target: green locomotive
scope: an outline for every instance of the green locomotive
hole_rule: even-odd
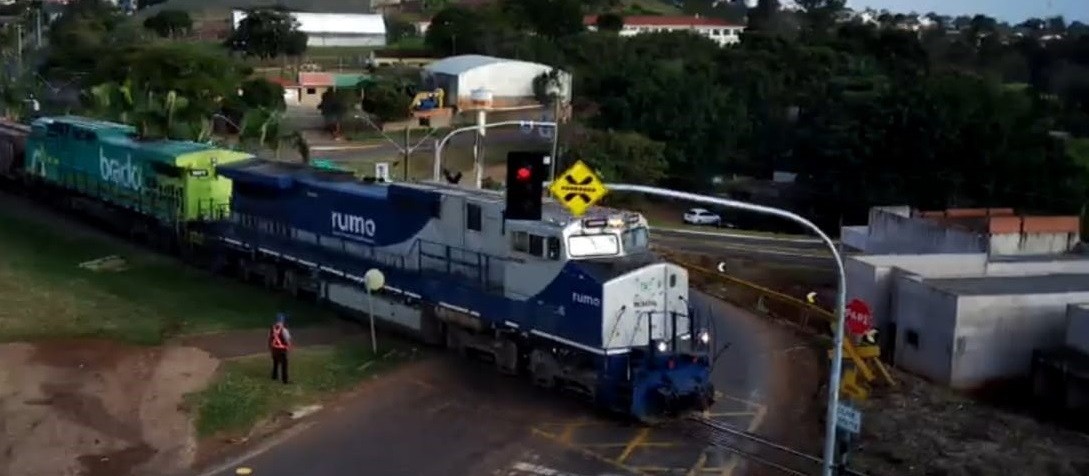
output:
[[[26,143],[26,174],[34,179],[75,194],[85,196],[151,219],[166,228],[178,228],[181,224],[214,218],[225,210],[230,202],[232,181],[215,173],[215,165],[253,158],[251,154],[225,149],[202,143],[170,140],[141,140],[132,126],[74,116],[38,118],[31,125],[31,131]]]

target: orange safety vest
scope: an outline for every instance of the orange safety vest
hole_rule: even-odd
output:
[[[289,347],[283,342],[282,335],[283,326],[279,323],[275,323],[270,330],[269,339],[269,345],[271,349],[281,350],[285,350]]]

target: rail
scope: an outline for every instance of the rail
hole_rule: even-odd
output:
[[[795,476],[807,476],[819,473],[823,462],[821,458],[775,442],[746,431],[740,430],[700,416],[693,416],[677,423],[677,430],[714,447],[734,453],[740,457],[778,472]],[[867,476],[863,473],[849,468],[840,468],[837,474],[853,476]]]

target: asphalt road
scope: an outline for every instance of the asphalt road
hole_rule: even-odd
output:
[[[382,140],[370,142],[364,145],[356,144],[349,145],[333,142],[311,144],[313,157],[336,161],[341,160],[370,160],[387,159],[402,153],[403,141],[403,135],[395,133],[388,133],[389,138],[394,142]],[[497,144],[512,144],[523,143],[528,145],[539,146],[549,144],[551,139],[542,138],[535,133],[527,134],[523,133],[516,128],[508,129],[497,128],[487,131],[485,146]],[[415,154],[429,152],[433,154],[435,141],[442,139],[442,135],[433,135],[423,140],[414,136],[411,142]],[[465,133],[454,136],[447,144],[445,148],[456,147],[470,147],[474,142],[474,136],[470,133]]]
[[[715,231],[691,233],[677,232],[655,228],[651,230],[651,240],[653,244],[668,250],[705,254],[711,256],[731,257],[758,260],[788,266],[822,269],[832,269],[834,262],[824,243],[804,239],[770,236],[735,234]]]
[[[366,385],[343,405],[325,410],[311,418],[306,427],[275,446],[244,460],[230,462],[201,476],[229,476],[242,466],[257,476],[339,476],[344,474],[407,475],[533,475],[574,476],[638,474],[638,467],[674,466],[675,472],[659,474],[686,474],[694,464],[706,465],[708,460],[703,445],[674,434],[657,434],[594,415],[590,408],[571,397],[542,392],[524,379],[500,376],[486,364],[443,353]],[[775,352],[766,335],[774,331],[769,324],[734,307],[695,292],[692,305],[715,312],[715,345],[729,345],[712,371],[716,387],[724,396],[715,407],[731,424],[753,430],[764,417],[757,409],[771,390],[770,356]],[[720,474],[730,474],[739,464],[723,464]],[[739,413],[740,401],[753,410]],[[716,457],[726,462],[731,456],[722,453]]]

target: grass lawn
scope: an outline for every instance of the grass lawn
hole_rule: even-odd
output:
[[[233,434],[246,433],[265,417],[318,401],[325,395],[348,389],[368,376],[393,366],[398,359],[396,352],[376,359],[367,346],[355,344],[344,344],[334,347],[313,347],[294,351],[289,358],[290,373],[293,383],[288,386],[270,379],[270,358],[265,355],[241,358],[224,362],[214,382],[203,391],[188,396],[188,404],[196,410],[196,426],[198,437],[227,433]]]
[[[268,324],[279,309],[291,313],[296,327],[326,321],[332,316],[329,312],[272,292],[190,268],[165,256],[133,248],[107,238],[85,233],[71,233],[43,220],[31,219],[6,211],[0,211],[0,306],[0,341],[26,340],[49,337],[105,337],[138,344],[157,344],[172,336],[232,329],[262,327]],[[123,269],[93,271],[79,266],[82,263],[112,255],[122,257]]]

